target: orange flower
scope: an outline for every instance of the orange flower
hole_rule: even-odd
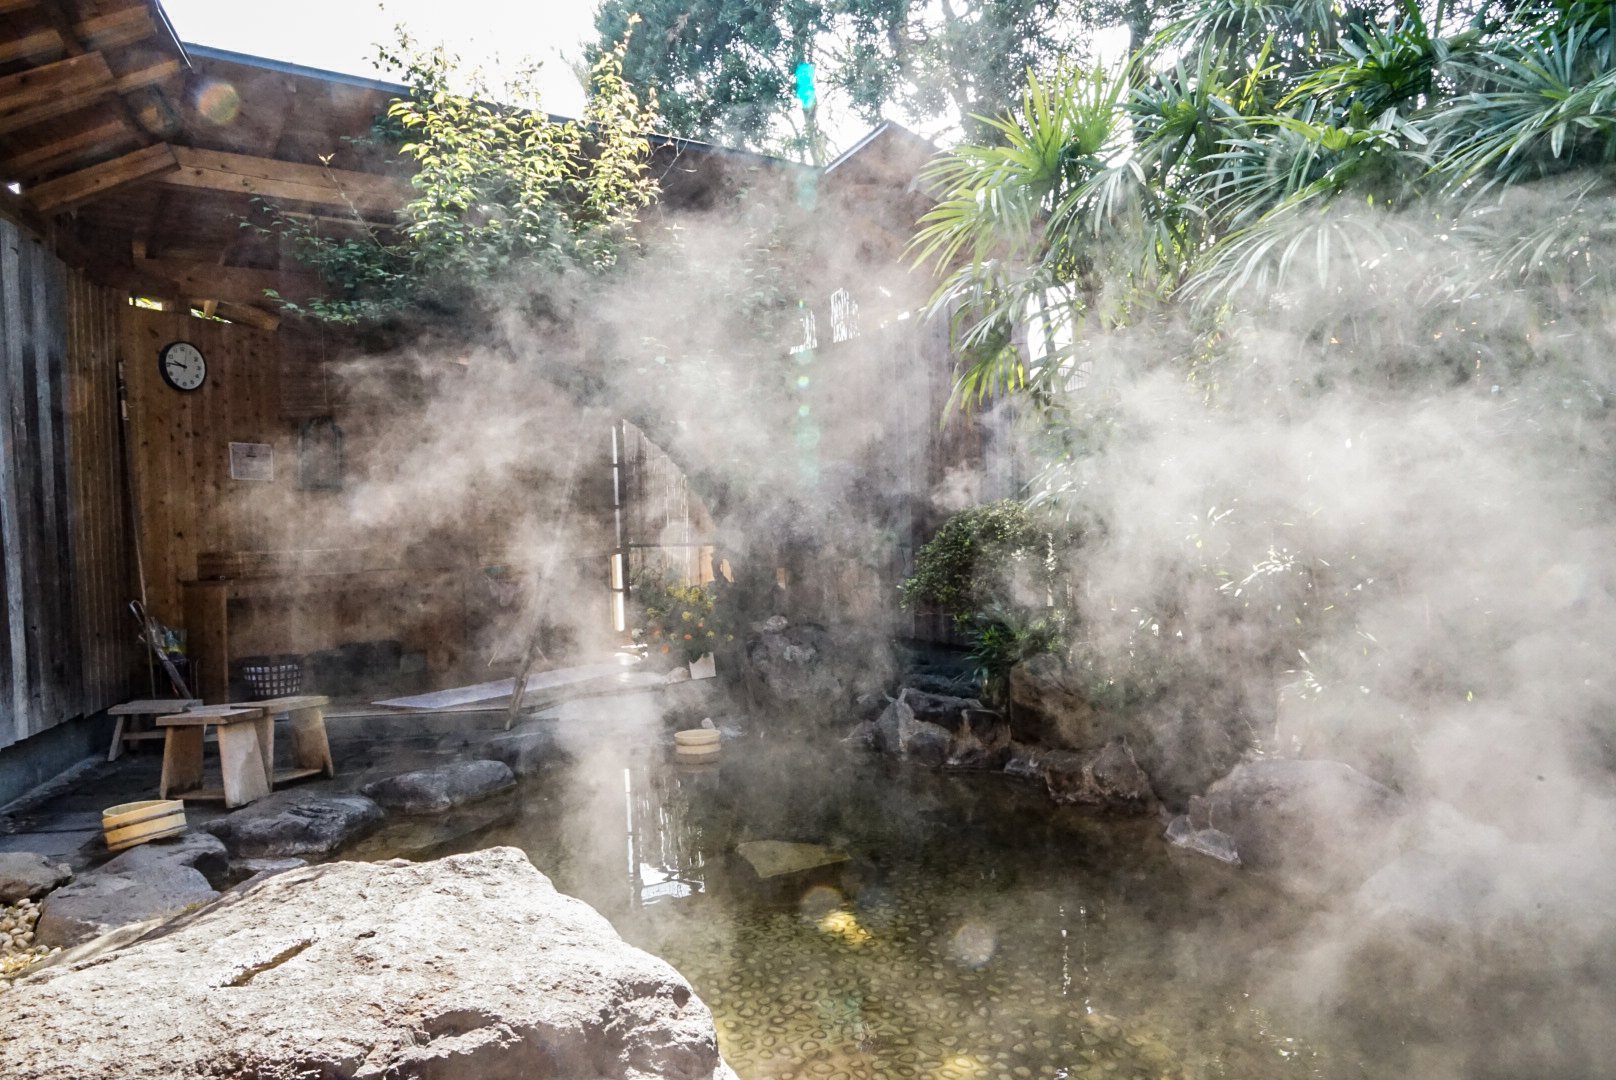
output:
[[[692,640],[692,634],[684,634],[684,640]]]
[[[660,652],[665,654],[670,652],[670,646],[666,644],[661,646]]]

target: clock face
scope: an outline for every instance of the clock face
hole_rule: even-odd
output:
[[[159,369],[164,380],[174,389],[182,391],[193,391],[201,387],[206,378],[207,366],[202,352],[194,345],[184,341],[173,343],[162,349],[159,355]]]

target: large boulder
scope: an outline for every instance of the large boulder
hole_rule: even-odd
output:
[[[951,728],[925,717],[951,719],[956,727],[964,721],[955,714],[976,703],[965,699],[946,699],[959,704],[957,708],[937,696],[905,688],[876,721],[868,737],[874,748],[893,754],[899,754],[931,767],[941,767],[948,760],[954,737]],[[917,713],[917,703],[924,714]]]
[[[1084,688],[1057,655],[1047,654],[1034,657],[1013,667],[1010,674],[1010,720],[1016,741],[1074,750],[1093,750],[1102,746],[1114,735],[1121,734],[1117,718],[1107,712],[1094,708],[1085,695]]]
[[[841,709],[851,698],[850,688],[845,680],[828,629],[810,624],[787,624],[777,616],[760,625],[746,646],[746,656],[763,690],[777,701],[790,702],[806,708]]]
[[[50,947],[69,947],[125,925],[170,916],[218,895],[204,874],[182,858],[164,852],[149,853],[137,847],[100,868],[84,874],[45,897],[35,932],[35,945]]]
[[[912,720],[905,728],[900,738],[902,754],[922,765],[933,768],[942,767],[947,761],[952,743],[951,731],[941,725],[923,720]]]
[[[41,855],[29,852],[0,852],[0,905],[11,905],[23,899],[35,899],[70,881],[74,875],[67,864],[54,862]]]
[[[324,857],[374,827],[384,818],[381,808],[372,800],[359,794],[324,794],[291,790],[272,794],[203,827],[223,841],[235,859],[277,859],[291,857]]]
[[[1243,866],[1267,873],[1302,891],[1327,891],[1357,883],[1383,862],[1398,820],[1405,808],[1399,795],[1344,763],[1323,760],[1261,759],[1244,762],[1211,786],[1204,797],[1191,800],[1189,816],[1192,827],[1218,829],[1232,838]]]
[[[99,869],[107,873],[129,873],[134,871],[157,870],[167,867],[181,867],[196,870],[216,886],[228,876],[230,869],[229,853],[224,843],[210,832],[190,831],[177,837],[153,841],[131,848],[107,862]]]
[[[562,895],[515,849],[497,848],[426,863],[336,863],[290,871],[257,881],[152,936],[95,960],[47,969],[6,993],[7,1038],[0,1042],[0,1074],[12,1080],[167,1080],[174,1077],[252,1078],[287,1077],[517,1080],[537,1076],[683,1080],[734,1080],[720,1057],[711,1013],[671,966],[622,942],[606,920],[580,901]]]
[[[482,759],[456,762],[401,774],[366,784],[362,793],[387,810],[408,814],[435,813],[507,790],[515,785],[515,776],[509,766],[500,761]]]
[[[562,759],[553,732],[546,730],[511,731],[494,737],[475,748],[482,757],[505,764],[516,777],[525,777],[556,764]]]
[[[1044,764],[1044,775],[1047,789],[1056,803],[1089,805],[1122,812],[1142,813],[1154,806],[1155,798],[1149,779],[1125,741],[1116,738],[1096,753],[1084,755],[1073,752],[1059,752],[1049,755]]]

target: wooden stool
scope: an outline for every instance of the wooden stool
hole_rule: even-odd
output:
[[[151,718],[183,712],[203,703],[200,699],[143,699],[123,703],[107,710],[109,716],[117,717],[107,760],[114,761],[123,753],[125,743],[164,738],[165,732],[151,729]]]
[[[254,702],[253,706],[264,710],[271,716],[286,714],[290,722],[293,768],[273,773],[273,784],[277,785],[316,775],[334,776],[335,772],[323,716],[323,708],[329,704],[329,698],[321,695],[294,695]]]
[[[258,706],[215,705],[157,718],[156,725],[167,730],[159,797],[197,800],[222,799],[229,808],[239,807],[269,793],[273,783],[273,722],[267,710]],[[222,789],[202,789],[204,729],[214,725],[218,739],[222,778]]]

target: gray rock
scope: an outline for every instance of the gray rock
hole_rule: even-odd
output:
[[[802,624],[762,633],[747,643],[746,655],[763,689],[776,700],[793,702],[810,707],[844,707],[851,695],[835,664],[830,661],[831,644],[828,630],[808,624]]]
[[[276,793],[202,827],[223,841],[235,859],[325,856],[377,825],[384,817],[381,808],[371,799],[357,794],[324,794],[292,790]]]
[[[1086,763],[1084,774],[1086,787],[1099,804],[1111,809],[1133,812],[1145,812],[1155,803],[1155,796],[1148,776],[1138,763],[1131,749],[1124,740],[1114,739]]]
[[[883,752],[895,754],[901,751],[900,732],[906,723],[913,723],[913,714],[901,698],[890,703],[875,722],[874,748]]]
[[[1239,866],[1240,862],[1239,854],[1232,838],[1218,829],[1198,829],[1193,826],[1187,814],[1180,814],[1171,819],[1164,835],[1170,843],[1216,859],[1227,864]]]
[[[363,793],[387,810],[410,814],[441,812],[464,803],[489,796],[514,786],[516,776],[504,762],[484,759],[458,762],[402,774],[369,783],[362,788]]]
[[[855,695],[853,706],[853,714],[861,720],[874,721],[892,700],[887,695],[879,691],[869,691]]]
[[[1005,767],[1011,753],[1011,730],[1006,718],[994,711],[978,708],[962,709],[961,727],[955,733],[946,764],[951,769],[999,769]]]
[[[1041,784],[1044,780],[1044,763],[1047,756],[1054,752],[1045,748],[1012,741],[1003,769],[1006,774],[1015,778],[1035,781]]]
[[[1211,787],[1203,798],[1192,799],[1188,815],[1195,828],[1218,828],[1232,838],[1245,867],[1269,873],[1290,886],[1306,891],[1329,890],[1358,883],[1383,861],[1383,851],[1393,840],[1391,827],[1405,808],[1399,795],[1344,763],[1318,760],[1262,759],[1241,764]]]
[[[68,864],[52,862],[41,855],[29,852],[0,852],[0,904],[13,904],[22,899],[35,899],[70,881],[74,875]]]
[[[559,752],[553,736],[547,731],[511,732],[494,737],[477,748],[477,752],[487,759],[504,763],[516,777],[525,777],[557,763]]]
[[[307,860],[296,857],[241,859],[230,862],[230,871],[232,875],[242,880],[263,875],[271,875],[301,868],[309,865]]]
[[[426,863],[333,863],[266,877],[166,929],[105,956],[47,969],[6,992],[7,1038],[0,1042],[0,1074],[11,1080],[169,1080],[174,1077],[393,1077],[429,1080],[555,1076],[632,1080],[734,1080],[720,1057],[711,1013],[673,967],[622,942],[605,919],[578,900],[563,896],[515,849],[497,848]]]
[[[900,697],[904,700],[917,719],[940,725],[954,731],[961,727],[966,710],[982,710],[982,703],[976,699],[933,693],[906,686],[900,693]]]
[[[218,895],[201,872],[177,859],[159,857],[129,862],[114,870],[111,865],[82,874],[76,881],[49,894],[42,904],[40,918],[35,930],[35,944],[53,947],[69,947],[125,925],[179,913],[191,905],[210,900]],[[124,854],[133,854],[142,849],[136,848]]]
[[[875,722],[867,720],[858,724],[842,739],[843,743],[865,750],[879,750],[878,739],[878,730]]]
[[[917,720],[912,722],[902,736],[902,751],[904,755],[920,764],[934,768],[941,768],[948,760],[952,739],[950,731],[941,725],[925,721]]]
[[[1119,728],[1120,719],[1094,708],[1085,696],[1083,690],[1057,656],[1047,654],[1034,657],[1012,668],[1010,676],[1010,718],[1015,738],[1020,741],[1067,749],[1092,751],[1102,746],[1114,736],[1123,733]]]
[[[967,676],[951,676],[923,673],[912,673],[905,676],[903,683],[905,687],[943,696],[963,696],[974,687],[973,680]]]
[[[209,832],[191,831],[177,837],[149,842],[127,850],[103,865],[102,872],[119,873],[149,869],[159,872],[164,866],[186,867],[199,871],[211,884],[220,884],[228,877],[230,870],[229,852],[222,841]]]

